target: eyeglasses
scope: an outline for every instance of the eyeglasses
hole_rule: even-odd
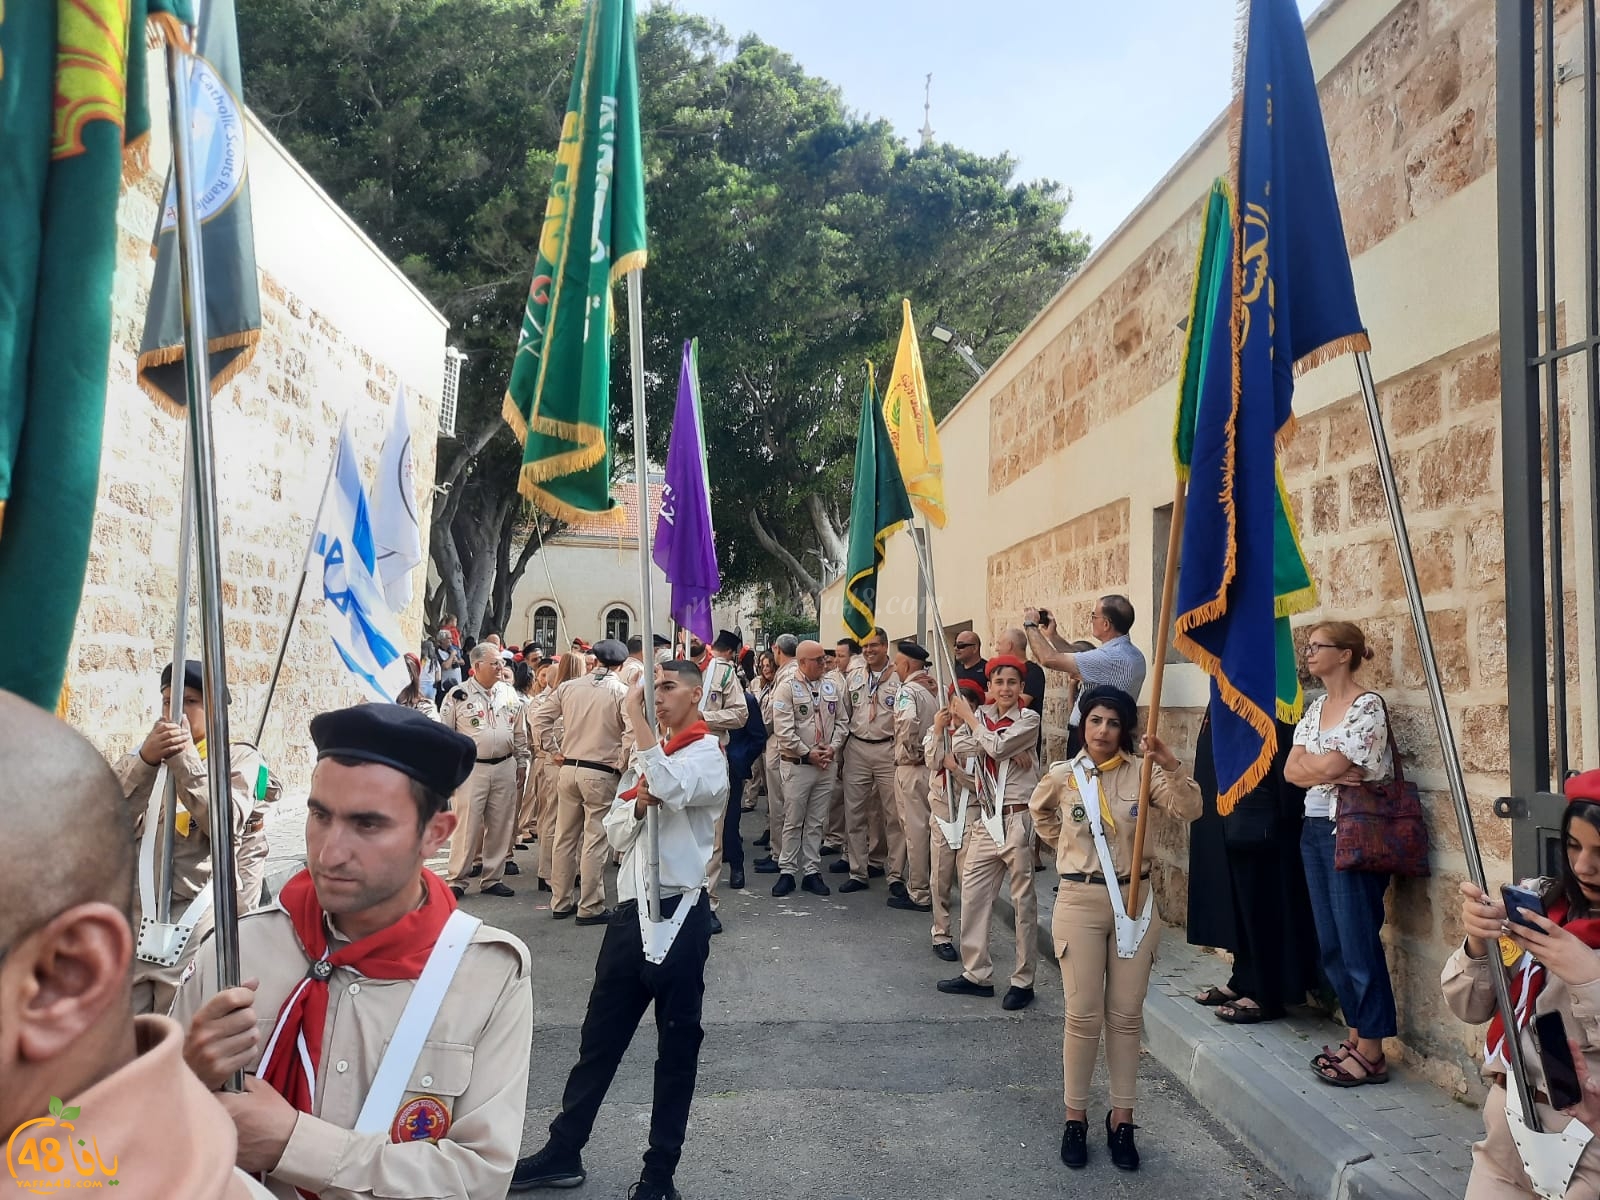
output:
[[[1304,648],[1304,653],[1308,655],[1313,654],[1321,650],[1338,650],[1343,648],[1329,643],[1307,642]]]

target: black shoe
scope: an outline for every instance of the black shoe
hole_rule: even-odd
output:
[[[777,873],[780,869],[778,862],[769,855],[762,859],[756,861],[754,868],[757,873]]]
[[[892,890],[886,901],[886,907],[910,911],[931,911],[931,905],[920,906],[913,902],[907,894],[895,894]]]
[[[612,909],[603,909],[600,913],[589,915],[577,915],[573,923],[577,926],[594,926],[608,923],[612,915]]]
[[[576,906],[566,909],[552,909],[551,914],[553,919],[561,920],[575,917],[576,911]]]
[[[842,848],[824,843],[820,848],[820,856],[827,857],[838,855],[843,853]]]
[[[766,831],[758,838],[753,841],[752,845],[759,848],[765,848],[770,846],[770,830]]]
[[[886,872],[884,868],[869,865],[868,870],[868,878],[881,878],[885,876]]]
[[[838,889],[840,894],[846,894],[869,889],[868,882],[851,877],[841,884]]]
[[[743,867],[734,867],[730,869],[729,882],[730,889],[737,890],[743,889],[746,885],[745,873]]]
[[[1003,997],[1002,1008],[1008,1011],[1016,1011],[1028,1007],[1033,1001],[1035,997],[1034,987],[1024,987],[1011,986]]]
[[[719,935],[724,931],[723,926],[717,914],[714,911],[709,918],[709,930],[711,936]]]
[[[552,892],[552,888],[546,879],[540,878],[538,881],[537,891],[548,893]]]
[[[1062,1137],[1060,1151],[1061,1161],[1070,1169],[1083,1169],[1087,1164],[1087,1121],[1067,1120]]]
[[[840,873],[847,874],[851,871],[848,861],[841,857],[839,860],[829,865],[828,869],[830,873]]]
[[[959,960],[959,955],[952,943],[939,943],[932,946],[933,953],[938,957],[947,962],[955,962]]]
[[[890,883],[888,890],[891,897],[896,897],[909,898],[909,893],[904,883],[898,880]]]
[[[805,876],[801,884],[801,889],[816,896],[831,896],[831,890],[823,880],[820,874],[813,872]]]
[[[777,899],[790,894],[796,890],[795,878],[787,873],[783,873],[771,888],[771,895]]]
[[[482,864],[480,863],[473,866],[469,872],[469,877],[474,878],[479,877],[482,873]]]
[[[462,887],[452,885],[450,889],[454,896],[458,901],[464,898],[465,894],[465,889]]]
[[[515,843],[514,848],[517,850],[525,850],[530,848],[530,843],[525,840],[520,840]]]
[[[504,864],[504,874],[508,876],[515,876],[520,875],[520,867],[513,861],[509,861]]]
[[[681,1200],[681,1196],[670,1183],[666,1184],[641,1179],[630,1187],[627,1200]]]
[[[515,896],[515,891],[502,882],[497,882],[481,889],[479,894],[509,898]]]
[[[951,979],[938,981],[937,988],[941,993],[992,998],[994,994],[994,989],[992,985],[981,985],[969,980],[964,974]]]
[[[1108,1110],[1106,1118],[1107,1141],[1113,1164],[1118,1169],[1126,1171],[1138,1171],[1140,1164],[1140,1156],[1135,1144],[1134,1131],[1138,1127],[1131,1123],[1118,1123],[1113,1130],[1111,1122],[1111,1114]]]
[[[517,1191],[541,1188],[576,1188],[586,1181],[586,1172],[582,1164],[580,1154],[562,1152],[548,1142],[544,1147],[534,1154],[519,1160],[515,1166],[509,1190]]]

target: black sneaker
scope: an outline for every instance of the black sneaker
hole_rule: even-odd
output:
[[[780,868],[778,861],[773,858],[770,855],[756,861],[754,865],[754,870],[758,873],[770,874],[779,872]]]
[[[770,829],[753,841],[752,845],[758,848],[765,848],[770,846]]]
[[[451,885],[450,890],[455,898],[459,901],[465,897],[465,889],[459,886]]]
[[[847,894],[859,891],[867,890],[869,886],[866,881],[851,877],[843,882],[838,889],[840,894]]]
[[[841,857],[839,860],[831,864],[828,869],[830,873],[836,873],[847,874],[851,871],[848,861]]]
[[[817,896],[831,896],[831,890],[819,874],[814,872],[805,876],[801,885],[802,890]]]
[[[1108,1110],[1106,1118],[1107,1141],[1113,1165],[1123,1171],[1137,1171],[1140,1166],[1140,1157],[1135,1143],[1134,1132],[1137,1127],[1131,1123],[1119,1123],[1113,1128],[1111,1121],[1111,1114]]]
[[[934,944],[932,950],[935,955],[946,962],[955,962],[959,960],[959,955],[953,944],[947,942]]]
[[[502,882],[496,882],[488,886],[481,888],[479,894],[507,898],[514,897],[515,891]]]
[[[482,862],[474,865],[469,872],[469,877],[474,878],[481,876],[483,868]]]
[[[1083,1169],[1087,1164],[1087,1121],[1068,1120],[1065,1125],[1060,1148],[1060,1160],[1069,1168],[1074,1170]]]
[[[873,866],[869,865],[868,870],[868,878],[883,878],[886,874],[885,867]]]
[[[787,873],[781,874],[771,890],[771,895],[776,898],[780,898],[794,892],[796,888],[794,877]]]
[[[681,1200],[681,1196],[672,1184],[641,1179],[630,1187],[627,1200]]]
[[[740,890],[746,887],[746,879],[743,867],[730,867],[729,884],[730,888],[734,890]]]
[[[972,981],[963,974],[951,979],[938,981],[937,988],[940,993],[992,998],[994,994],[993,985],[983,985]]]
[[[513,861],[507,861],[504,865],[504,874],[508,876],[516,876],[520,874],[520,869],[517,863]]]
[[[575,926],[595,926],[607,924],[612,919],[612,909],[603,909],[598,913],[586,915],[580,914],[575,917],[574,922]]]
[[[569,1189],[580,1186],[587,1180],[580,1153],[566,1152],[547,1142],[545,1146],[533,1155],[520,1159],[515,1166],[510,1187],[511,1191],[547,1188]]]
[[[1024,987],[1010,986],[1003,997],[1002,1008],[1008,1011],[1015,1011],[1028,1007],[1033,1001],[1035,997],[1034,987]]]
[[[903,898],[909,898],[909,894],[908,890],[903,882],[896,880],[889,884],[888,891],[891,896]]]
[[[717,914],[712,912],[709,918],[709,935],[714,936],[723,933],[723,926]]]
[[[825,843],[820,848],[820,856],[827,857],[842,854],[843,852],[842,847],[831,845]]]

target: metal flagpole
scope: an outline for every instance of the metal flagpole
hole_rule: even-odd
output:
[[[646,719],[654,729],[656,722],[654,687],[653,614],[648,492],[648,465],[642,331],[642,271],[636,268],[627,273],[636,483],[638,490],[638,553],[641,594],[641,643],[650,649],[647,667],[642,676]],[[658,807],[652,804],[645,811],[645,832],[647,843],[645,910],[651,923],[661,922],[659,824]]]
[[[188,607],[191,584],[191,549],[194,539],[194,470],[186,425],[182,439],[184,468],[181,498],[176,618],[175,622],[167,719],[175,724],[184,721],[184,685],[187,650]],[[164,925],[171,922],[171,894],[175,837],[176,801],[176,779],[168,773],[163,799],[158,882],[156,919]]]
[[[550,595],[556,610],[557,624],[554,642],[551,648],[552,652],[560,653],[563,642],[561,634],[562,627],[568,625],[559,599],[557,594],[539,526],[538,513],[534,513],[534,527],[539,546],[538,555],[545,574]],[[569,625],[566,643],[570,647],[571,631]]]
[[[231,766],[227,718],[219,529],[205,308],[203,252],[195,204],[195,163],[190,138],[192,122],[187,54],[170,40],[167,47],[168,87],[172,133],[178,244],[182,270],[181,299],[185,325],[185,367],[196,526],[203,676],[208,750],[206,762],[209,793],[214,931],[219,990],[239,985],[235,857],[231,823]],[[242,1090],[242,1075],[236,1072],[225,1086],[230,1090]]]
[[[1398,557],[1418,644],[1430,703],[1442,749],[1446,777],[1455,810],[1469,875],[1476,887],[1487,892],[1488,887],[1428,621],[1367,352],[1356,353],[1356,365],[1374,445],[1378,469],[1394,533]],[[1490,945],[1488,956],[1496,1001],[1506,1032],[1504,1045],[1510,1072],[1526,1126],[1535,1133],[1543,1131],[1530,1089],[1505,967],[1497,946]]]
[[[938,699],[940,708],[948,707],[948,690],[955,685],[956,673],[954,662],[943,633],[944,627],[938,605],[937,592],[933,576],[931,551],[926,540],[913,536],[911,540],[917,555],[919,575],[925,584],[935,628],[934,644],[936,684],[940,693]],[[945,796],[950,822],[956,821],[957,803],[948,782],[948,771]],[[948,726],[938,746],[940,770],[944,768],[944,760],[950,749],[950,734]],[[907,530],[914,532],[914,523]]]

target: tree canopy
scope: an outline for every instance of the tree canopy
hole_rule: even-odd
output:
[[[958,329],[985,360],[996,358],[1087,256],[1087,237],[1063,228],[1071,196],[1056,182],[1020,182],[1009,156],[984,157],[947,144],[911,147],[886,123],[851,111],[841,91],[754,36],[734,44],[716,23],[658,4],[640,17],[639,60],[651,259],[644,285],[651,460],[664,462],[681,342],[698,335],[715,520],[724,587],[771,583],[780,599],[810,597],[842,565],[861,372],[869,356],[887,373],[899,331],[901,296],[910,298],[923,335],[934,320]],[[451,341],[466,352],[455,439],[441,442],[439,480],[452,488],[433,516],[432,557],[442,583],[431,604],[458,612],[466,629],[505,626],[512,588],[538,546],[515,486],[518,446],[499,417],[571,77],[582,8],[580,0],[256,0],[239,11],[246,98],[263,122],[452,321]],[[935,413],[946,413],[972,382],[956,356],[924,350]],[[632,434],[625,338],[617,339],[613,403],[620,462],[629,462]]]

